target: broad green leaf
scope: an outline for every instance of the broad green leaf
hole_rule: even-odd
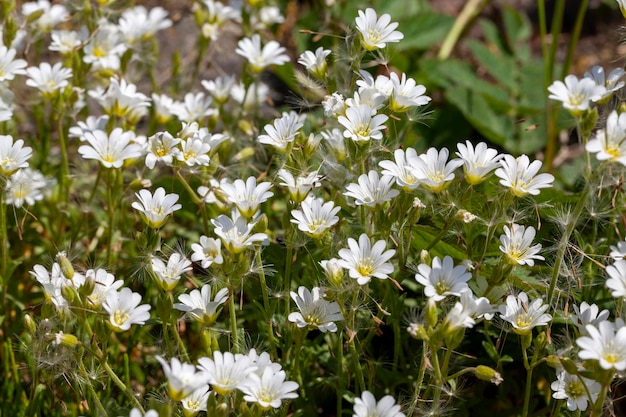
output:
[[[399,29],[404,35],[404,39],[394,45],[394,49],[401,51],[405,51],[411,49],[428,49],[438,42],[443,40],[452,26],[454,21],[453,17],[441,14],[431,13],[421,13],[407,21],[401,21]],[[400,4],[407,4],[404,2],[396,2]]]
[[[500,32],[497,27],[494,23],[490,21],[485,19],[481,19],[479,23],[487,42],[495,46],[501,51],[507,51],[506,45],[503,40]]]
[[[506,32],[506,36],[509,46],[511,52],[515,52],[516,56],[520,56],[519,52],[520,44],[525,44],[528,40],[532,32],[531,26],[528,20],[529,19],[514,8],[506,5],[503,9],[503,19]]]
[[[487,46],[483,43],[473,40],[467,42],[468,46],[476,58],[489,73],[499,82],[511,90],[515,89],[516,85],[516,81],[514,77],[514,61],[508,56],[501,51],[492,49]]]
[[[497,145],[503,146],[507,139],[513,135],[513,124],[508,116],[496,113],[494,110],[481,95],[471,91],[458,88],[459,89],[449,89],[445,94],[446,98],[460,109],[463,114],[481,134]]]

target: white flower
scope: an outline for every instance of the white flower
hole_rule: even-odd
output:
[[[326,58],[331,52],[331,50],[325,49],[322,47],[318,47],[315,52],[308,51],[308,50],[301,54],[298,60],[298,63],[304,66],[311,75],[319,79],[323,79],[326,75],[327,65]]]
[[[154,195],[148,190],[143,189],[135,194],[140,202],[133,202],[131,206],[140,212],[147,225],[152,228],[159,228],[164,224],[168,216],[175,211],[181,209],[182,205],[176,203],[179,197],[177,194],[166,194],[164,187],[160,187],[155,191]]]
[[[157,162],[163,162],[166,166],[171,166],[175,157],[179,155],[181,151],[177,146],[181,143],[181,139],[175,138],[168,132],[159,132],[148,138],[148,151],[146,155],[145,162],[146,167],[150,169],[154,168]]]
[[[201,83],[202,85],[209,93],[217,103],[222,104],[226,103],[230,97],[230,92],[233,87],[235,83],[235,76],[233,75],[223,77],[219,76],[212,80],[202,80]]]
[[[47,0],[37,0],[39,1],[24,3],[22,6],[22,14],[29,16],[37,12],[41,14],[36,18],[35,23],[39,31],[44,32],[48,32],[56,25],[69,19],[70,17],[68,10],[61,4],[52,4]]]
[[[351,183],[346,186],[345,196],[354,197],[356,205],[364,205],[372,207],[383,204],[400,194],[399,190],[391,189],[395,178],[389,175],[384,175],[379,178],[378,173],[372,169],[367,175],[363,174],[359,176],[358,183]]]
[[[269,42],[261,49],[261,40],[260,35],[254,34],[251,39],[249,38],[244,38],[238,42],[238,46],[235,52],[247,59],[254,71],[261,72],[268,66],[273,64],[282,65],[289,62],[289,58],[285,53],[287,50],[274,40]]]
[[[39,89],[42,94],[46,97],[54,95],[57,91],[66,87],[69,85],[68,79],[72,77],[72,68],[64,68],[61,63],[57,63],[52,66],[48,62],[43,62],[37,67],[30,67],[26,69],[26,73],[29,78],[26,81],[26,85],[35,88]]]
[[[391,19],[389,14],[384,14],[378,18],[375,10],[371,8],[367,8],[364,12],[359,9],[358,13],[359,16],[355,19],[356,23],[356,27],[360,34],[362,46],[367,50],[373,51],[373,50],[385,48],[387,42],[397,42],[405,37],[401,32],[395,30],[398,26],[397,22],[390,23]]]
[[[192,394],[195,390],[199,389],[208,383],[208,375],[201,371],[197,371],[193,364],[180,362],[177,358],[172,358],[170,364],[160,356],[155,357],[162,366],[165,375],[168,381],[168,394],[173,401],[179,401]]]
[[[339,285],[343,279],[344,273],[340,260],[336,258],[331,258],[333,259],[319,261],[319,263],[323,270],[325,275],[330,282],[336,285]]]
[[[415,276],[416,281],[424,286],[424,294],[434,301],[440,301],[450,295],[461,296],[462,293],[470,290],[467,283],[471,278],[471,274],[467,272],[465,266],[461,265],[455,266],[453,259],[449,256],[445,256],[442,261],[437,255],[432,261],[432,266],[423,263],[418,266],[418,272]]]
[[[226,395],[238,388],[255,369],[249,357],[241,354],[235,355],[229,352],[213,351],[213,358],[203,357],[198,360],[199,368],[208,374],[208,381],[214,391],[221,395]]]
[[[137,86],[123,79],[119,80],[115,77],[111,77],[109,87],[105,90],[99,87],[88,92],[89,96],[95,99],[102,107],[108,115],[126,118],[132,123],[136,123],[147,113],[147,109],[150,105],[150,99],[145,95],[137,91]]]
[[[249,224],[244,216],[235,216],[235,221],[225,215],[221,215],[216,219],[211,221],[215,228],[214,233],[221,238],[224,245],[232,254],[240,253],[257,242],[262,242],[269,238],[265,233],[257,233],[250,235],[254,224]]]
[[[38,171],[28,168],[24,168],[17,171],[10,176],[6,184],[5,197],[5,203],[10,204],[18,208],[23,206],[24,204],[33,205],[44,198],[43,191],[55,183],[53,180],[48,180]]]
[[[253,83],[246,89],[243,83],[239,82],[239,83],[234,84],[230,90],[230,97],[237,103],[243,106],[244,110],[250,110],[267,102],[268,95],[270,91],[268,86],[261,82],[257,83]]]
[[[106,300],[102,306],[109,314],[109,321],[107,322],[114,331],[119,332],[129,330],[132,324],[144,324],[150,317],[149,311],[152,307],[146,304],[140,305],[142,298],[140,294],[133,292],[128,288],[123,288],[118,292],[112,291],[107,294]]]
[[[109,293],[118,291],[124,284],[123,280],[116,280],[113,274],[108,273],[107,271],[101,268],[87,270],[85,274],[86,280],[93,280],[95,284],[92,293],[86,297],[91,306],[97,307],[101,305],[106,299]]]
[[[217,110],[212,107],[212,100],[211,96],[205,96],[203,92],[195,93],[190,92],[190,93],[185,94],[183,102],[175,102],[170,111],[181,121],[190,123],[192,122],[201,120],[207,117],[212,116],[217,114]]]
[[[291,200],[295,203],[299,203],[303,201],[314,187],[319,187],[320,185],[321,176],[317,172],[313,172],[305,176],[294,177],[290,172],[285,169],[280,169],[277,173],[277,177],[284,181],[278,184],[282,186],[288,187]]]
[[[210,158],[208,154],[211,148],[211,146],[200,139],[195,137],[191,137],[182,142],[182,151],[177,154],[177,159],[182,162],[183,162],[188,166],[200,165],[207,166],[210,164]]]
[[[181,404],[183,408],[183,414],[187,417],[193,416],[197,415],[200,411],[207,411],[207,404],[209,397],[210,391],[208,383],[206,386],[199,388],[181,400]]]
[[[411,78],[407,78],[405,73],[403,73],[400,79],[396,73],[390,73],[390,81],[393,87],[392,93],[390,97],[390,107],[393,112],[404,112],[413,107],[417,107],[426,105],[431,101],[430,97],[424,95],[426,88],[422,85],[417,85],[416,81]]]
[[[526,292],[520,292],[517,296],[511,295],[507,296],[506,304],[499,307],[500,317],[511,324],[515,333],[522,335],[530,333],[534,327],[546,325],[552,320],[552,316],[544,313],[549,307],[548,303],[544,305],[542,300],[539,298],[530,303]]]
[[[315,238],[319,238],[331,227],[339,221],[339,217],[335,215],[340,211],[341,207],[335,207],[333,201],[325,202],[320,198],[309,197],[302,202],[299,210],[291,210],[292,217],[291,222],[298,225],[298,229],[304,232],[308,235]]]
[[[376,399],[370,391],[363,391],[361,398],[357,397],[353,400],[355,401],[353,408],[354,413],[352,417],[405,417],[405,414],[400,411],[401,409],[400,405],[397,405],[394,398],[390,395],[384,396],[381,400],[377,402]]]
[[[207,326],[214,323],[219,313],[218,310],[228,299],[228,291],[226,288],[219,290],[212,299],[212,289],[209,284],[205,284],[200,290],[194,289],[188,294],[182,294],[178,296],[180,303],[175,303],[174,308],[180,311],[186,312],[191,318]]]
[[[597,382],[593,380],[575,375],[570,374],[565,371],[560,371],[557,376],[557,380],[551,383],[551,389],[554,391],[552,395],[554,399],[567,399],[567,408],[571,411],[579,410],[583,411],[587,409],[587,402],[594,404],[601,390],[601,385]],[[590,398],[588,397],[586,387],[589,391]]]
[[[324,110],[324,114],[329,117],[337,117],[345,114],[345,101],[343,95],[339,93],[335,92],[330,95],[325,97],[322,103]]]
[[[204,269],[209,268],[214,263],[219,265],[223,263],[223,258],[221,252],[221,241],[203,235],[200,238],[200,244],[195,243],[190,246],[194,252],[191,257],[191,260],[195,262],[201,262],[201,265]]]
[[[623,113],[618,115],[617,111],[613,110],[609,115],[606,122],[606,129],[597,129],[595,137],[586,144],[585,149],[591,153],[595,153],[598,160],[602,161],[607,160],[611,162],[618,162],[626,166],[626,114]]]
[[[157,31],[165,29],[172,25],[172,21],[166,18],[168,14],[166,10],[161,7],[154,7],[149,10],[142,6],[134,6],[136,7],[125,9],[118,22],[119,28],[128,44],[133,45],[139,42],[153,38]]]
[[[565,78],[565,82],[557,81],[547,88],[550,93],[549,98],[563,102],[563,107],[569,111],[572,115],[577,116],[589,108],[589,102],[598,100],[604,95],[606,90],[604,86],[597,85],[596,82],[589,78],[578,79],[575,75],[570,74]]]
[[[0,82],[8,81],[9,80],[13,80],[16,74],[24,74],[27,72],[23,69],[28,65],[26,61],[22,59],[15,59],[16,54],[16,50],[11,48],[10,49],[5,46],[0,44]]]
[[[613,93],[620,89],[625,85],[624,81],[619,81],[619,79],[623,77],[625,73],[624,69],[620,68],[616,68],[612,70],[608,77],[605,78],[604,68],[596,65],[592,67],[591,72],[585,72],[584,77],[591,79],[599,86],[605,87],[605,92],[602,97],[598,101],[602,102],[611,97]]]
[[[598,361],[600,366],[606,370],[614,369],[618,371],[622,371],[626,370],[626,326],[621,326],[616,329],[612,322],[604,321],[599,323],[598,327],[590,324],[586,326],[588,336],[579,337],[576,342],[581,349],[578,353],[579,358],[583,360],[593,359]]]
[[[221,191],[226,197],[229,203],[235,204],[241,215],[247,218],[252,218],[258,210],[260,205],[265,202],[275,194],[269,190],[273,185],[268,182],[262,182],[257,184],[255,176],[250,176],[245,182],[241,179],[237,179],[232,183],[225,183],[221,184]]]
[[[388,116],[381,114],[375,115],[374,111],[368,104],[364,104],[354,107],[350,107],[345,110],[345,116],[339,116],[338,121],[345,129],[343,133],[344,137],[349,138],[356,142],[365,142],[371,139],[382,140],[383,134],[382,132],[385,128],[385,123],[388,119]]]
[[[626,241],[619,241],[616,246],[611,245],[610,248],[611,249],[610,256],[612,258],[615,260],[621,260],[626,259]]]
[[[124,131],[120,128],[115,128],[109,136],[103,131],[99,130],[84,133],[84,137],[88,145],[81,145],[78,149],[78,151],[84,159],[94,159],[99,161],[105,168],[121,168],[125,160],[141,157],[143,153],[143,149],[141,145],[134,143],[135,135],[133,131]]]
[[[12,136],[6,135],[0,135],[0,176],[10,176],[16,172],[21,168],[28,168],[28,161],[32,155],[32,147],[24,146],[24,142],[21,138],[14,142]]]
[[[257,138],[260,143],[270,145],[280,151],[285,151],[299,133],[301,128],[303,127],[303,117],[292,111],[288,113],[284,113],[282,117],[274,120],[273,125],[267,124],[264,128],[266,134],[261,135]]]
[[[459,143],[457,145],[458,150],[457,155],[463,162],[465,180],[470,184],[475,185],[481,183],[489,176],[492,171],[500,166],[499,161],[503,155],[499,155],[497,150],[487,147],[487,143],[481,142],[475,147],[468,139],[465,144]]]
[[[531,164],[527,155],[522,155],[517,158],[507,154],[499,162],[501,167],[495,170],[495,175],[500,178],[500,184],[510,188],[511,192],[518,197],[524,196],[528,194],[535,195],[539,194],[541,188],[547,188],[551,187],[554,180],[554,176],[547,173],[537,174],[542,165],[541,161],[535,160]]]
[[[626,260],[616,260],[613,264],[606,267],[606,272],[610,277],[605,284],[608,288],[612,290],[612,296],[616,298],[621,297],[626,299]]]
[[[580,307],[575,304],[573,306],[574,310],[573,319],[581,335],[583,336],[587,335],[586,326],[589,324],[596,326],[601,322],[608,319],[610,312],[605,309],[600,312],[599,307],[595,304],[590,305],[584,300],[580,305]]]
[[[319,287],[314,287],[310,292],[305,286],[299,286],[298,293],[290,292],[291,297],[296,304],[300,312],[289,313],[288,320],[297,324],[299,328],[306,327],[309,329],[317,329],[324,333],[328,331],[333,332],[337,332],[337,326],[335,322],[343,319],[339,305],[335,302],[330,302],[324,299],[323,292]]]
[[[157,411],[153,410],[147,410],[144,415],[139,409],[135,408],[133,408],[130,413],[128,417],[159,417],[159,415]]]
[[[72,53],[82,44],[83,40],[81,36],[78,32],[72,31],[63,30],[59,31],[51,31],[51,42],[49,48],[50,51],[55,51],[60,53],[64,55],[68,55]]]
[[[339,263],[343,268],[348,269],[350,277],[356,279],[359,285],[363,285],[367,283],[374,277],[381,279],[387,279],[389,274],[393,272],[394,268],[392,264],[387,261],[395,254],[395,250],[386,250],[386,243],[383,239],[378,241],[372,246],[370,239],[366,234],[361,234],[358,242],[352,238],[348,238],[348,243],[349,249],[341,249],[338,253],[340,258]]]
[[[98,25],[97,31],[89,39],[83,49],[84,54],[83,58],[83,62],[91,65],[92,70],[103,70],[103,73],[120,70],[121,64],[121,58],[128,48],[123,36],[118,26],[111,23],[105,20],[101,20]]]
[[[244,400],[250,402],[256,403],[263,410],[267,410],[280,407],[283,399],[288,399],[297,398],[298,394],[295,392],[299,386],[296,382],[290,381],[285,381],[286,375],[284,371],[275,372],[269,367],[264,369],[262,374],[252,373],[248,375],[247,379],[240,384],[239,388],[244,394]]]
[[[239,9],[228,6],[218,1],[212,0],[203,0],[202,3],[207,9],[208,15],[208,22],[216,24],[220,26],[228,20],[232,20],[236,22],[241,22],[241,13]]]
[[[536,233],[535,229],[532,226],[526,227],[516,224],[512,224],[510,229],[505,224],[504,229],[505,234],[500,236],[500,242],[503,244],[499,246],[500,251],[506,256],[509,263],[514,264],[534,266],[534,260],[544,260],[545,258],[538,254],[542,248],[541,244],[531,246]]]
[[[422,154],[412,163],[415,167],[415,173],[422,186],[436,193],[441,191],[448,187],[455,176],[454,171],[464,163],[459,159],[448,160],[449,152],[447,148],[443,148],[438,152],[436,148],[432,147],[427,150],[426,154]]]
[[[382,174],[392,176],[398,185],[408,190],[415,190],[419,185],[418,174],[415,167],[415,161],[419,158],[414,148],[407,148],[406,151],[402,149],[397,149],[394,153],[394,161],[384,160],[379,162],[379,166],[383,168]]]
[[[165,94],[160,94],[152,93],[151,96],[152,103],[152,107],[154,111],[156,120],[160,123],[165,123],[170,120],[173,116],[173,110],[177,103],[170,97]]]
[[[152,258],[151,263],[152,270],[161,286],[166,291],[172,291],[184,273],[192,269],[191,261],[190,261],[179,253],[172,253],[168,259],[167,266],[161,259],[154,257]]]

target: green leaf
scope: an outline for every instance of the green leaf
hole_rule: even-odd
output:
[[[494,363],[498,363],[499,359],[499,355],[494,345],[485,340],[484,339],[481,343],[485,351],[489,357]]]
[[[508,138],[513,135],[513,124],[509,117],[495,112],[494,110],[481,95],[471,91],[458,88],[459,89],[449,89],[445,94],[446,98],[455,105],[480,133],[497,145],[503,146]]]
[[[488,44],[494,45],[501,51],[507,51],[506,45],[503,41],[502,37],[497,27],[494,23],[490,21],[485,19],[481,19],[479,23]]]
[[[490,48],[483,43],[473,40],[467,42],[469,48],[479,62],[494,78],[509,89],[514,90],[516,86],[516,81],[514,77],[514,63],[512,59],[499,50],[494,50]]]
[[[424,225],[419,225],[414,228],[412,243],[412,248],[415,250],[422,250],[431,244],[431,243],[439,233],[439,231],[433,227]],[[461,260],[467,258],[465,252],[450,244],[442,240],[441,240],[434,245],[431,253],[435,256],[450,256],[458,260]]]
[[[455,19],[453,17],[441,14],[431,13],[421,13],[407,21],[400,22],[400,28],[405,38],[398,43],[394,44],[394,48],[399,51],[405,51],[411,49],[428,49],[438,42],[443,40],[452,26]],[[406,5],[406,2],[389,2]]]
[[[530,38],[532,31],[531,26],[526,16],[520,13],[514,8],[506,5],[503,9],[503,18],[507,40],[510,50],[519,56],[519,47],[521,43],[526,43]]]

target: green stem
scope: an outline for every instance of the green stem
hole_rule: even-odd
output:
[[[475,18],[479,15],[484,8],[489,2],[489,0],[469,0],[466,4],[454,23],[443,42],[438,54],[438,59],[443,60],[447,59],[450,55],[454,47],[458,41],[461,35]]]
[[[91,380],[86,370],[82,359],[82,355],[78,355],[78,360],[79,370],[85,379],[87,383],[86,384],[88,390],[92,398],[96,405],[96,408],[98,412],[98,416],[102,416],[107,417],[108,413],[101,402],[98,395],[94,389],[90,380]]]
[[[0,180],[0,279],[2,294],[2,302],[0,305],[4,311],[6,311],[5,306],[8,288],[9,279],[8,275],[8,266],[9,260],[8,256],[9,250],[8,234],[6,214],[5,193],[6,179],[2,177]]]
[[[272,321],[272,313],[270,308],[268,292],[267,288],[266,279],[262,262],[261,253],[261,248],[259,247],[255,252],[256,260],[259,271],[259,276],[261,288],[264,307],[264,315],[266,316],[268,329],[268,335],[270,347],[270,353],[273,358],[277,358],[276,343],[274,337],[274,331]]]
[[[410,408],[408,413],[408,417],[413,417],[413,414],[416,408],[420,397],[421,389],[425,373],[426,363],[427,341],[423,340],[422,343],[422,353],[420,361],[420,365],[416,382],[415,388],[411,402]]]
[[[586,198],[590,188],[590,182],[588,178],[582,193],[578,196],[578,200],[573,212],[571,215],[564,232],[560,239],[551,278],[547,296],[547,304],[551,306],[551,303],[555,287],[559,276],[561,264],[562,264],[567,248],[568,250],[570,237],[574,230],[581,214],[585,206]]]
[[[229,306],[230,328],[232,336],[232,345],[233,353],[238,353],[239,351],[238,335],[237,330],[237,323],[234,298],[235,294],[233,285],[231,286],[229,299]]]
[[[569,40],[566,57],[562,69],[561,78],[564,79],[568,73],[572,62],[574,53],[579,40],[585,15],[588,8],[589,0],[582,0],[580,4],[573,30],[572,31]]]
[[[195,204],[200,205],[202,202],[193,189],[182,175],[179,168],[174,170],[176,176],[180,181],[183,186],[188,192],[192,200]]]
[[[439,408],[439,403],[444,381],[442,376],[441,367],[439,363],[439,359],[436,351],[433,351],[431,358],[432,363],[435,374],[435,379],[434,392],[432,402],[432,411],[437,411]]]
[[[63,127],[63,115],[58,115],[57,120],[57,132],[60,146],[61,154],[61,165],[59,182],[60,182],[61,193],[63,197],[63,200],[66,204],[69,200],[69,189],[70,187],[68,183],[70,179],[70,174],[68,154],[67,145],[67,138],[64,132]]]
[[[351,359],[352,359],[358,385],[361,392],[365,391],[366,387],[363,373],[359,359],[359,355],[356,346],[356,335],[349,343],[350,347]]]

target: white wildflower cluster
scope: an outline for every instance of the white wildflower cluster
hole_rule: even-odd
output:
[[[221,0],[197,0],[192,9],[195,29],[191,52],[177,46],[166,75],[160,68],[159,42],[192,17],[139,5],[126,8],[110,0],[82,3],[39,0],[18,5],[0,28],[0,307],[0,333],[19,335],[20,350],[0,339],[1,351],[17,353],[31,380],[21,382],[35,392],[26,407],[81,397],[68,413],[106,414],[108,405],[133,407],[130,416],[181,415],[347,415],[351,403],[353,417],[397,417],[448,414],[457,390],[469,377],[496,385],[522,371],[527,375],[522,416],[540,413],[533,405],[551,399],[537,389],[538,369],[553,366],[552,398],[570,410],[601,412],[613,380],[626,370],[626,333],[622,305],[626,295],[626,250],[622,187],[626,157],[626,120],[620,100],[624,71],[594,67],[580,79],[572,74],[548,87],[547,97],[562,103],[565,115],[577,123],[587,159],[582,181],[567,176],[577,168],[554,166],[554,155],[488,138],[470,138],[424,137],[417,127],[431,104],[447,97],[419,83],[419,73],[388,62],[405,36],[390,15],[365,7],[340,38],[326,33],[338,9],[329,0],[319,28],[303,29],[312,39],[280,45],[296,24],[294,11],[256,0],[230,5]],[[69,245],[85,257],[81,268],[60,251],[52,263],[40,260],[50,247]],[[283,97],[264,83],[272,74],[303,89]],[[53,400],[40,388],[51,376],[69,381],[55,387]],[[393,392],[409,392],[410,402],[397,403]],[[227,51],[222,43],[227,34],[233,39]],[[310,50],[293,53],[304,42]]]
[[[236,390],[242,392],[245,401],[255,404],[262,410],[267,410],[279,408],[284,400],[298,397],[297,390],[299,386],[296,382],[286,380],[286,374],[281,365],[271,361],[269,354],[265,352],[258,354],[255,349],[251,349],[247,355],[215,351],[211,357],[202,357],[197,360],[198,365],[181,362],[176,358],[172,358],[169,363],[161,357],[157,356],[168,382],[167,386],[168,394],[173,401],[181,401],[185,411],[194,414],[201,411],[207,411],[207,402],[210,396],[227,395]]]

